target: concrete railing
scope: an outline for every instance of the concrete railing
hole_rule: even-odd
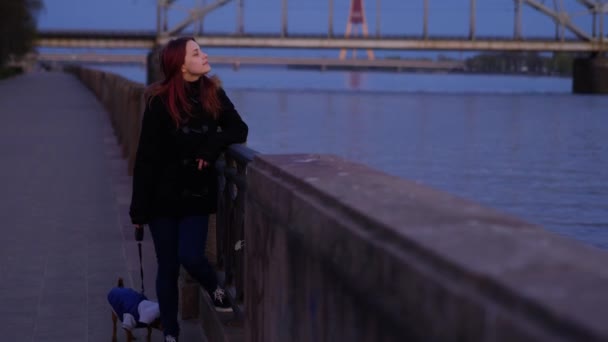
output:
[[[305,155],[268,156],[258,154],[248,166],[245,211],[245,297],[247,342],[310,341],[608,341],[608,252],[551,233],[541,228],[476,204],[333,156]]]
[[[112,73],[84,68],[76,67],[69,67],[65,70],[74,74],[94,93],[105,108],[111,121],[115,134],[122,149],[123,155],[128,161],[128,171],[130,176],[132,174],[139,136],[142,116],[145,106],[143,94],[145,88],[142,84],[131,81],[121,76]]]

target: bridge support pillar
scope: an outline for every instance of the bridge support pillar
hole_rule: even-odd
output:
[[[573,92],[581,94],[608,94],[608,58],[602,57],[592,57],[590,58],[576,58],[573,63],[573,70],[572,74],[573,80]]]
[[[161,80],[162,76],[160,68],[160,54],[163,46],[156,46],[147,54],[146,73],[146,84],[149,85],[157,81]]]

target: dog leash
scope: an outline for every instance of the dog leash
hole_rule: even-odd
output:
[[[144,231],[143,226],[137,226],[135,230],[135,238],[138,243],[138,247],[139,261],[140,268],[141,290],[141,294],[143,295],[145,291],[144,288],[144,275],[143,271],[142,252],[142,247],[141,242],[143,239]]]

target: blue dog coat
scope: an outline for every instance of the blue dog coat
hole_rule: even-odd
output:
[[[158,303],[148,300],[146,296],[132,289],[123,287],[114,287],[108,294],[107,299],[118,318],[121,319],[122,325],[126,329],[130,330],[136,327],[138,323],[149,324],[158,318],[160,314]]]

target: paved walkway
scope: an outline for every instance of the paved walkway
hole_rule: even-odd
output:
[[[105,297],[119,276],[124,278],[128,287],[140,288],[137,250],[128,216],[128,203],[130,199],[130,180],[103,108],[93,95],[73,76],[61,73],[37,73],[0,82],[0,321],[0,339],[8,341],[109,341],[111,336],[111,313]],[[148,230],[144,247],[146,294],[155,299],[153,283],[155,274],[154,255]],[[195,323],[184,324],[183,341],[200,341],[200,331]],[[119,331],[119,341],[126,340],[123,332]],[[155,334],[153,341],[162,340],[160,334]]]

